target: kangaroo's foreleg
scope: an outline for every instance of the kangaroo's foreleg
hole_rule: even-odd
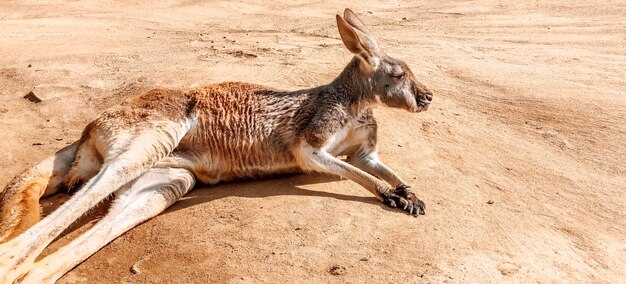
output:
[[[348,162],[353,165],[374,176],[385,181],[395,188],[394,191],[383,195],[383,201],[387,204],[393,207],[401,206],[412,214],[425,214],[425,206],[424,202],[420,200],[410,188],[404,179],[403,179],[380,160],[377,154],[377,124],[371,112],[365,114],[363,127],[356,129],[352,136],[354,139],[350,140],[353,144],[350,151],[345,154],[349,157]]]
[[[65,176],[70,170],[70,166],[76,155],[77,150],[80,145],[81,141],[77,141],[44,160],[32,168],[25,171],[13,179],[0,194],[0,243],[4,243],[25,231],[39,221],[41,213],[39,202],[41,197],[55,193],[63,183]]]
[[[377,153],[374,151],[369,152],[365,152],[357,153],[350,155],[349,163],[387,182],[392,186],[396,188],[401,185],[406,185],[407,183],[398,175],[390,168],[383,163],[378,157]]]
[[[305,144],[299,148],[296,156],[299,161],[301,167],[306,170],[318,171],[341,176],[352,180],[356,182],[367,189],[386,204],[392,207],[399,207],[407,211],[412,214],[423,214],[424,210],[424,204],[414,194],[407,190],[407,187],[400,187],[393,189],[386,185],[380,180],[372,175],[350,164],[339,159],[322,149]]]
[[[159,214],[189,191],[194,185],[195,179],[192,173],[186,169],[176,168],[156,168],[150,170],[137,179],[129,186],[119,191],[107,215],[90,229],[67,245],[50,255],[35,263],[31,270],[22,281],[22,283],[53,283],[70,270],[117,237],[141,223]]]
[[[384,194],[392,190],[391,188],[375,177],[352,165],[335,157],[323,149],[313,147],[305,144],[298,151],[297,155],[300,166],[305,170],[322,172],[340,176],[354,181],[370,191],[377,197],[382,200]]]
[[[366,152],[356,153],[350,156],[349,162],[359,168],[373,175],[386,181],[395,188],[395,191],[390,193],[383,197],[384,202],[392,207],[401,206],[412,214],[425,214],[425,203],[419,199],[403,179],[381,161],[374,150],[370,152]],[[410,201],[408,205],[405,200]],[[410,203],[413,203],[412,207]]]

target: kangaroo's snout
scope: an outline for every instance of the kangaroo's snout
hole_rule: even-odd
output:
[[[433,93],[427,87],[420,83],[415,82],[414,87],[414,92],[416,97],[417,105],[422,109],[419,111],[423,111],[427,110],[433,98]]]
[[[431,91],[429,89],[425,88],[425,92],[424,95],[426,99],[429,103],[432,101],[433,95]]]

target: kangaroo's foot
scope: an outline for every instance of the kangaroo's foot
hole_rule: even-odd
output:
[[[417,196],[411,191],[407,185],[401,184],[393,191],[386,192],[382,194],[383,203],[391,207],[395,208],[399,208],[409,212],[409,214],[416,216],[425,214],[425,206],[424,202],[417,198]]]
[[[28,255],[23,252],[29,249],[24,247],[20,243],[20,237],[17,238],[0,245],[0,283],[18,283],[23,276],[29,271],[35,259],[36,255]]]

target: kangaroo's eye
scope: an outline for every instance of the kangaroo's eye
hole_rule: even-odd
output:
[[[403,79],[405,75],[405,72],[401,72],[403,73],[393,74],[391,76],[392,78],[399,79]]]

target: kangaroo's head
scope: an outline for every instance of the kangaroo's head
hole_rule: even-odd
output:
[[[425,86],[417,81],[410,69],[403,61],[393,58],[385,54],[379,47],[375,38],[360,19],[359,19],[351,9],[345,9],[343,18],[339,15],[336,16],[339,32],[345,45],[351,52],[357,56],[360,61],[358,71],[360,75],[366,77],[372,88],[373,95],[384,104],[391,107],[399,108],[403,108],[413,112],[418,112],[427,110],[433,96],[431,91]]]

